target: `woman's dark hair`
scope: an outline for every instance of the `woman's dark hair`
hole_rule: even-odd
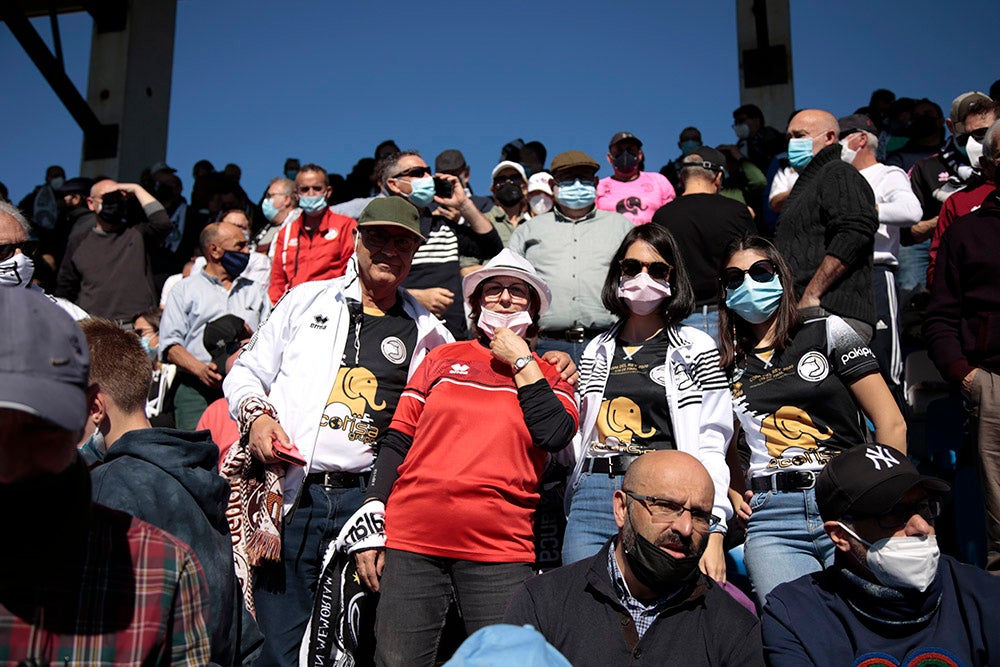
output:
[[[611,261],[602,292],[602,302],[606,309],[624,321],[631,315],[626,303],[618,294],[619,283],[621,275],[620,263],[631,246],[638,241],[645,241],[674,268],[669,280],[672,296],[664,301],[659,311],[668,326],[676,325],[691,314],[694,306],[694,295],[687,272],[675,241],[667,229],[658,224],[651,223],[635,227],[626,235]]]
[[[482,310],[481,304],[483,294],[484,284],[497,275],[490,278],[483,279],[477,286],[469,298],[470,314],[470,331],[473,338],[479,337],[478,320]],[[541,303],[540,298],[535,289],[530,283],[524,281],[528,286],[529,296],[528,311],[532,318],[532,324],[525,333],[525,339],[529,340],[537,336],[539,329],[539,312]],[[506,274],[506,277],[521,279],[516,273]]]
[[[137,319],[141,317],[146,320],[149,324],[158,334],[160,325],[162,311],[158,308],[154,308],[149,310],[138,313],[133,316],[131,321],[133,325]]]
[[[727,248],[719,269],[720,276],[735,253],[746,250],[759,252],[772,262],[776,269],[784,294],[777,310],[777,325],[772,346],[777,352],[790,345],[792,332],[799,323],[799,319],[790,268],[784,258],[772,243],[766,239],[758,236],[745,236],[731,243]],[[721,366],[729,372],[737,360],[755,347],[756,343],[750,323],[737,315],[726,306],[726,290],[720,279],[719,284],[719,329]]]

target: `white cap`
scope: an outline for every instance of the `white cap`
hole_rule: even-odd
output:
[[[497,164],[492,171],[491,178],[495,178],[498,173],[503,170],[509,168],[516,170],[519,173],[523,180],[527,181],[527,177],[522,165],[516,162],[505,160]]]
[[[549,183],[552,178],[548,172],[539,172],[532,175],[528,181],[528,193],[539,191],[543,192],[551,196],[553,193]]]

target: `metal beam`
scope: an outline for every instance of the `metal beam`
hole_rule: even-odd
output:
[[[737,31],[740,77],[740,104],[753,103],[760,107],[768,124],[783,130],[788,116],[794,108],[794,91],[792,69],[789,0],[736,0]]]
[[[82,130],[85,138],[85,159],[95,159],[112,157],[117,154],[118,136],[118,125],[107,125],[103,124],[69,78],[58,59],[51,52],[41,37],[34,28],[17,2],[7,0],[0,3],[0,16],[50,85],[63,104]]]

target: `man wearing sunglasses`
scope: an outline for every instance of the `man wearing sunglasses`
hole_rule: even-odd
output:
[[[559,350],[567,352],[579,365],[585,341],[608,329],[617,319],[601,303],[601,292],[610,262],[625,236],[635,225],[621,214],[598,209],[595,204],[600,164],[582,151],[570,150],[555,156],[550,167],[555,205],[552,211],[535,217],[529,225],[522,225],[515,229],[508,243],[510,249],[528,259],[549,286],[553,296],[552,306],[541,318],[537,351]]]
[[[326,200],[331,191],[326,171],[318,165],[309,163],[301,168],[295,179],[295,190],[301,215],[286,225],[276,236],[268,295],[273,305],[289,290],[299,284],[316,280],[325,280],[342,276],[353,253],[356,221],[352,218],[335,213],[329,209]]]
[[[1000,652],[1000,580],[979,569],[939,553],[934,525],[941,509],[941,497],[950,487],[938,478],[922,476],[903,453],[889,446],[861,444],[849,449],[826,464],[816,483],[816,499],[825,530],[836,547],[835,566],[778,586],[767,598],[762,620],[764,651],[769,665],[981,665],[994,664]]]
[[[909,256],[919,260],[918,272],[922,275],[929,263],[930,239],[938,222],[943,203],[954,194],[970,185],[978,185],[978,158],[981,154],[982,134],[996,118],[995,104],[991,98],[981,92],[971,91],[958,96],[953,100],[949,116],[945,122],[951,134],[940,152],[917,162],[910,170],[911,187],[922,205],[921,222],[901,234],[903,245],[911,242],[920,248],[919,255],[910,250]]]
[[[497,203],[485,216],[495,228],[502,242],[506,244],[517,226],[531,217],[527,194],[528,190],[527,176],[524,167],[516,162],[505,160],[495,166],[491,175],[492,181],[490,191]],[[489,258],[476,258],[462,256],[461,263],[463,276],[481,267]]]
[[[39,292],[58,305],[78,321],[89,317],[88,313],[68,300],[51,296],[40,287],[33,283],[35,243],[29,240],[28,231],[30,225],[19,209],[8,202],[0,201],[0,288],[24,288]]]
[[[763,665],[757,619],[698,568],[698,561],[707,544],[709,532],[721,520],[713,514],[713,480],[703,465],[692,455],[674,450],[656,450],[637,458],[626,471],[621,489],[614,492],[612,502],[619,533],[606,544],[596,556],[556,569],[521,584],[508,606],[504,623],[533,625],[574,665],[668,664],[673,665]]]

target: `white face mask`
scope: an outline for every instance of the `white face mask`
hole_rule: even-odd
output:
[[[507,328],[523,338],[533,322],[529,311],[521,311],[514,313],[499,313],[483,308],[477,322],[477,326],[491,341],[494,337],[496,328]]]
[[[919,537],[889,537],[870,543],[860,537],[852,530],[842,523],[838,522],[842,528],[869,548],[866,559],[868,567],[877,580],[886,586],[896,589],[915,589],[921,592],[925,591],[935,579],[940,553],[935,535]]]
[[[553,198],[549,195],[544,193],[540,193],[531,196],[529,200],[529,205],[533,214],[538,215],[549,212],[553,206]]]
[[[966,150],[970,165],[975,169],[980,169],[980,158],[983,154],[983,144],[970,137],[967,142]]]
[[[630,311],[636,315],[643,316],[654,312],[665,300],[671,296],[671,289],[669,283],[662,282],[654,279],[643,271],[631,277],[622,275],[619,282],[618,294],[626,303]]]
[[[33,260],[28,256],[22,253],[15,253],[12,257],[5,261],[0,263],[0,287],[24,287],[30,282],[33,276],[34,268]]]
[[[859,151],[848,148],[849,136],[839,142],[842,147],[841,158],[842,161],[848,164],[852,164]]]

